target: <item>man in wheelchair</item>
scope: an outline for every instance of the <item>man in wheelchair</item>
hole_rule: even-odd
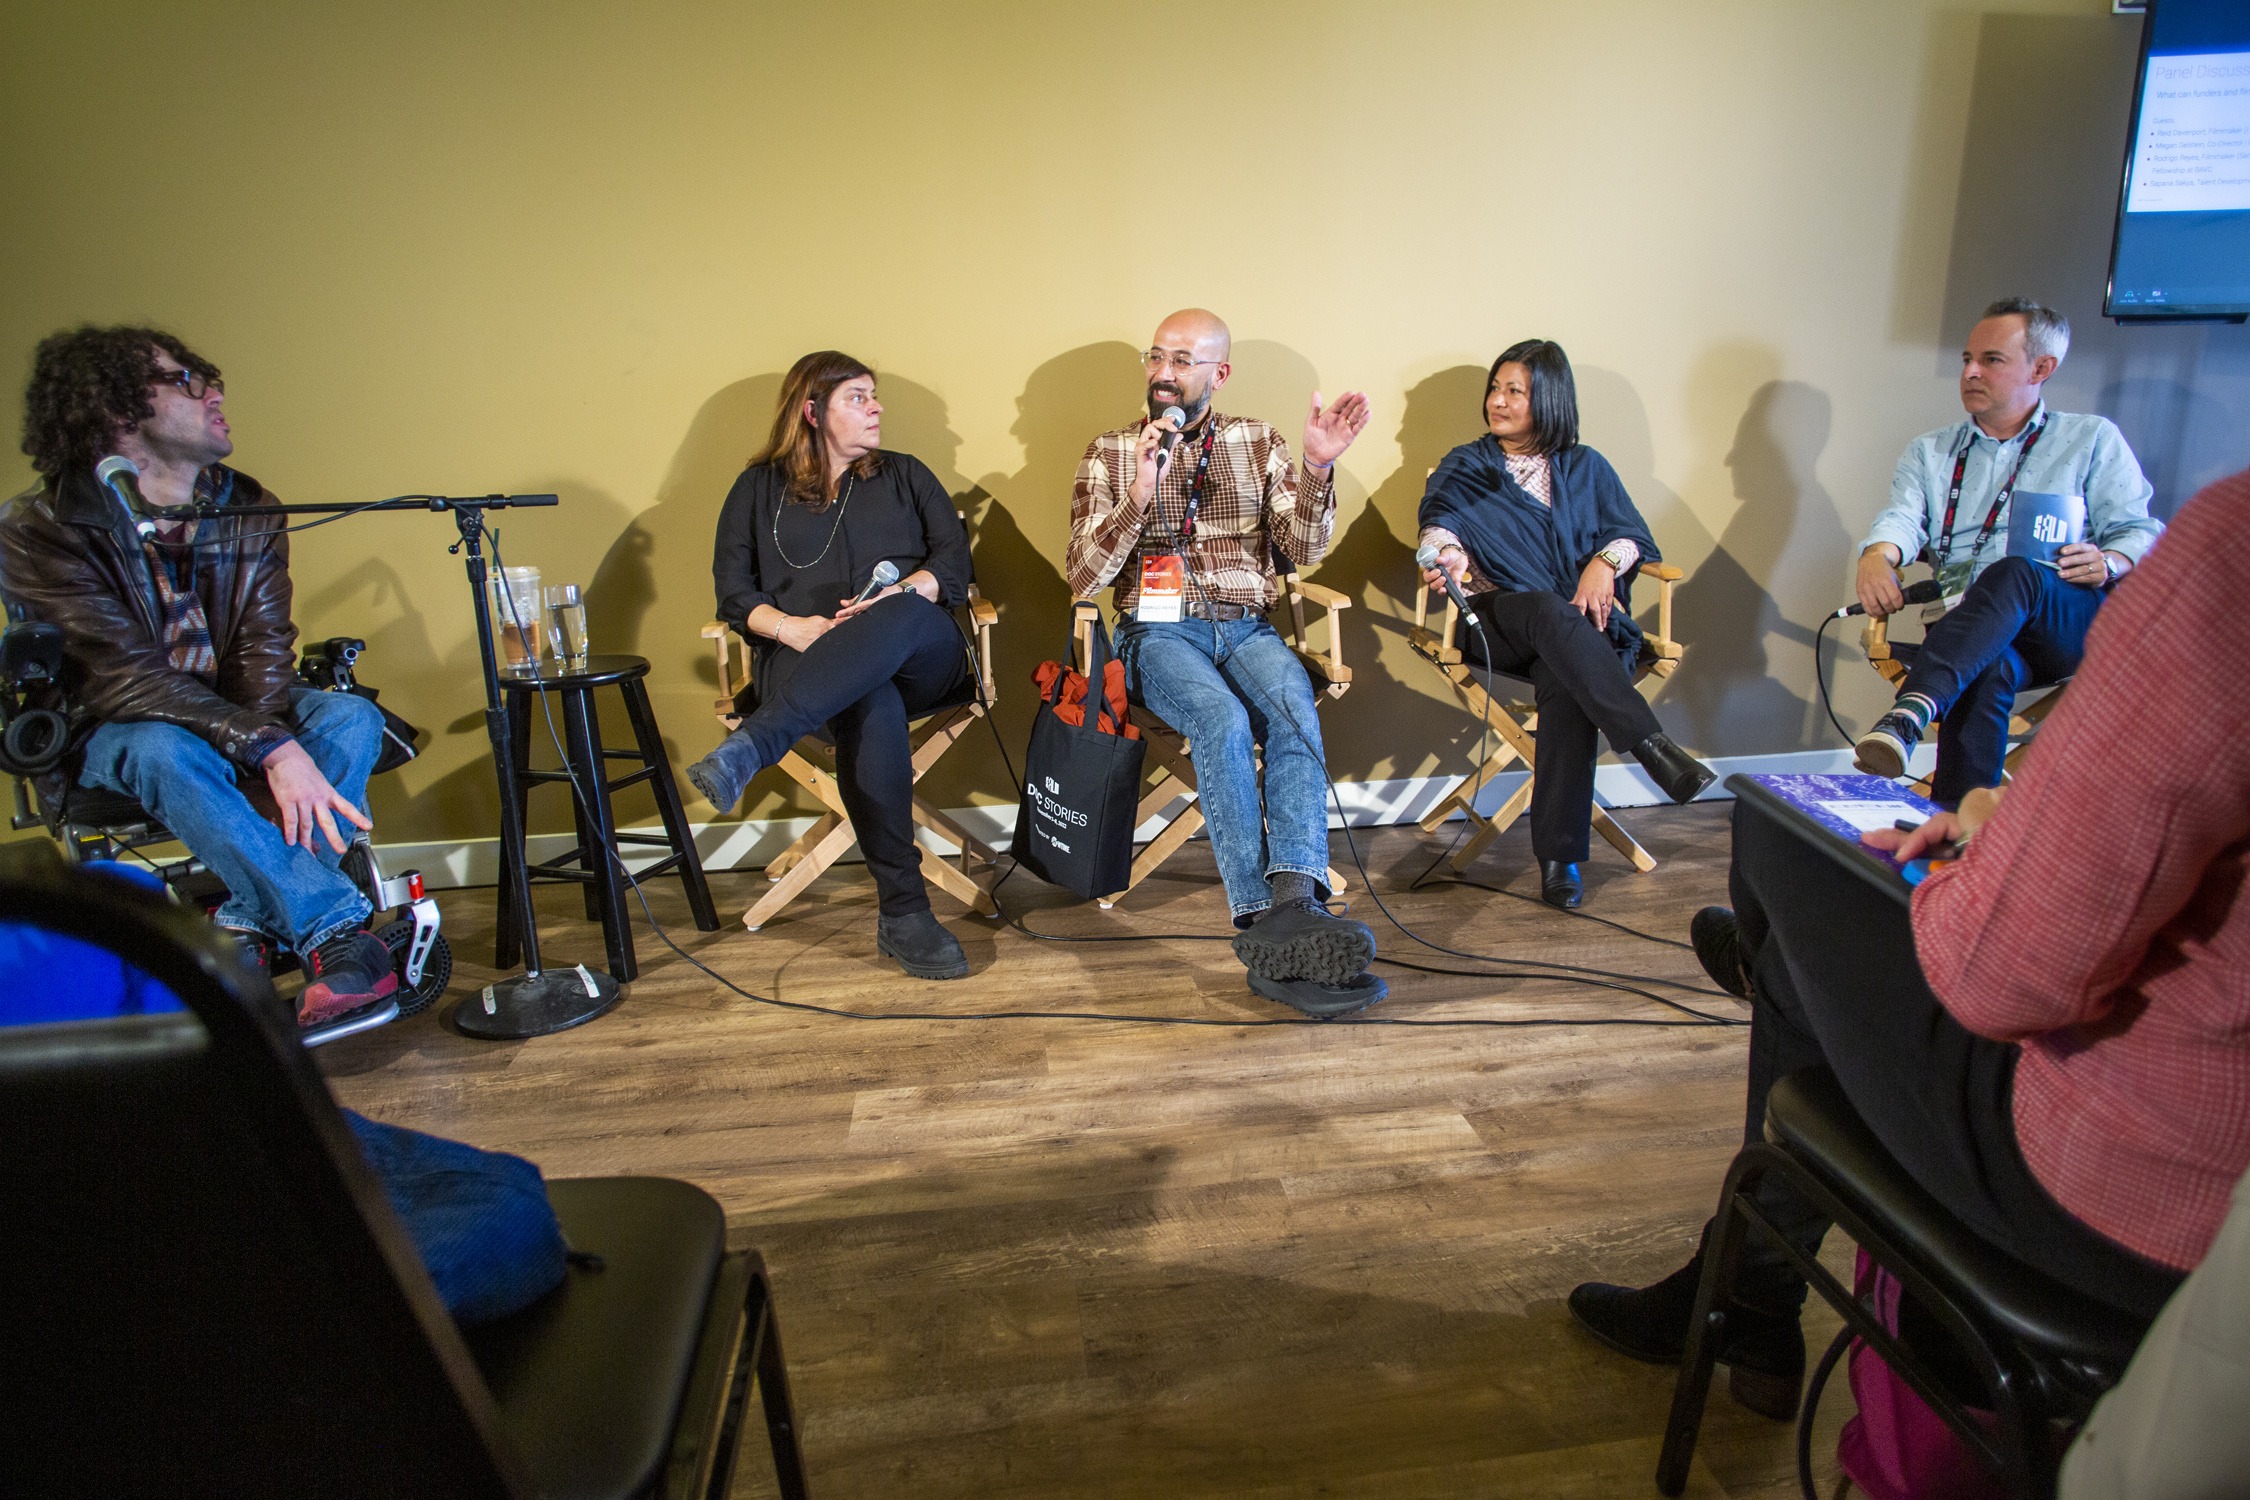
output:
[[[69,716],[68,753],[41,789],[49,803],[83,789],[134,798],[222,880],[229,895],[213,916],[262,968],[284,947],[298,956],[308,979],[298,1001],[298,1024],[310,1028],[388,999],[398,986],[391,950],[367,928],[372,903],[342,868],[356,832],[369,829],[364,790],[381,748],[384,715],[373,702],[351,693],[318,691],[298,680],[283,518],[258,511],[276,503],[257,481],[224,465],[233,448],[218,368],[170,335],[148,328],[86,326],[42,341],[26,394],[23,445],[42,481],[0,510],[0,592],[16,614],[56,626],[63,640],[59,694]],[[223,508],[218,517],[191,517],[195,502]]]

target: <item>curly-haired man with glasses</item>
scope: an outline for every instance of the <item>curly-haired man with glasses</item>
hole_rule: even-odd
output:
[[[64,636],[72,753],[48,793],[66,797],[73,786],[126,794],[140,802],[223,880],[230,895],[215,916],[262,966],[278,944],[301,957],[308,981],[298,1000],[298,1022],[311,1026],[376,1002],[396,990],[395,970],[386,945],[366,931],[370,903],[339,868],[353,829],[368,830],[364,786],[380,751],[381,712],[355,695],[314,691],[296,679],[287,543],[263,486],[222,463],[234,450],[219,369],[169,334],[145,327],[84,327],[52,335],[38,346],[24,404],[24,447],[42,481],[0,509],[0,591],[13,611],[56,625]],[[114,454],[136,467],[141,505],[131,506],[96,477],[96,466]],[[254,807],[245,787],[270,795],[272,816]],[[222,513],[198,518],[189,510],[199,502]]]

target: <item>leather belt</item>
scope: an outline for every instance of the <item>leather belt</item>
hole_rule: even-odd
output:
[[[1253,617],[1263,617],[1267,612],[1266,608],[1248,606],[1228,601],[1198,599],[1187,604],[1184,612],[1191,617],[1214,622],[1232,622]]]

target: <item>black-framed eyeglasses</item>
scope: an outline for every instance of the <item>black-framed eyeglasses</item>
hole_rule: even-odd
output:
[[[155,383],[178,386],[191,400],[201,400],[214,391],[223,397],[225,390],[224,380],[216,376],[205,377],[196,372],[183,369],[159,372]]]
[[[1144,367],[1152,372],[1168,368],[1183,372],[1201,365],[1215,365],[1223,361],[1217,360],[1198,360],[1191,357],[1187,351],[1168,351],[1154,348],[1143,351],[1141,358]]]

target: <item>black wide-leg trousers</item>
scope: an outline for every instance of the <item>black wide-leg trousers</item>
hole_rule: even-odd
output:
[[[1480,623],[1461,627],[1461,649],[1470,665],[1532,682],[1538,714],[1530,817],[1534,852],[1539,859],[1573,862],[1588,859],[1597,730],[1617,751],[1628,752],[1662,728],[1606,636],[1564,597],[1551,591],[1492,592],[1472,596],[1468,601]]]

